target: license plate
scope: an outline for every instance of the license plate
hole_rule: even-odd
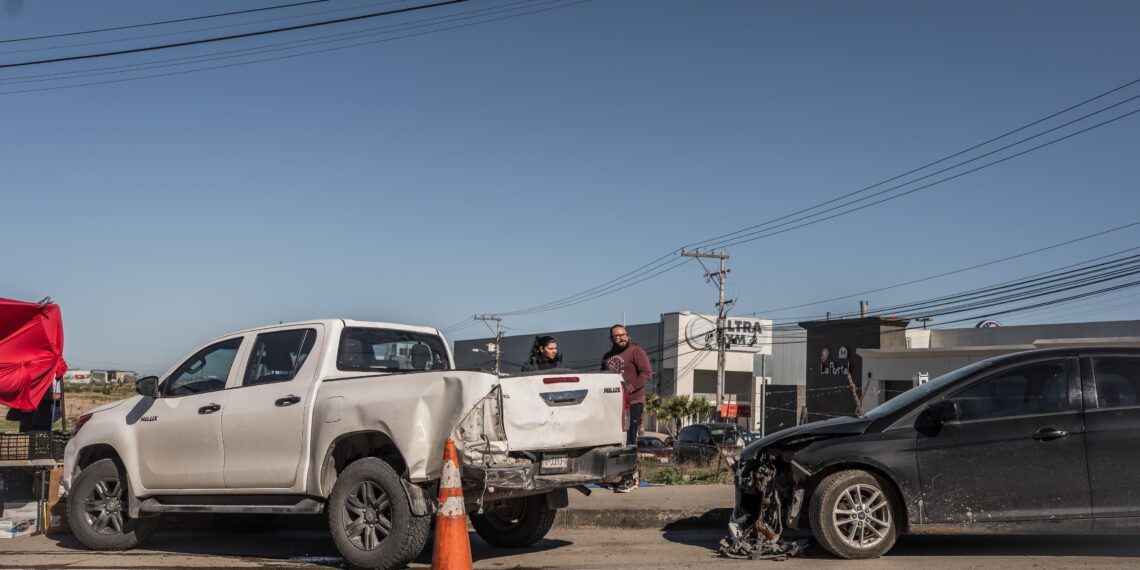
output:
[[[566,455],[548,455],[543,457],[541,464],[541,472],[550,472],[565,471],[569,469],[568,458]]]

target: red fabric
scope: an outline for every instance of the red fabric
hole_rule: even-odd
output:
[[[63,341],[63,327],[58,305],[31,303],[0,299],[0,405],[26,411],[34,410],[50,387],[53,380],[65,374],[68,368],[62,357]]]

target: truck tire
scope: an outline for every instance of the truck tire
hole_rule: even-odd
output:
[[[328,501],[328,512],[331,534],[339,551],[351,568],[390,569],[403,567],[419,555],[427,542],[432,516],[417,516],[413,514],[408,497],[399,475],[383,460],[370,457],[355,461],[340,473]]]
[[[835,473],[822,480],[811,499],[809,517],[813,535],[823,548],[838,557],[845,559],[864,559],[877,558],[889,551],[898,538],[898,525],[895,520],[899,505],[891,488],[876,476],[861,470],[848,470]]]
[[[130,518],[128,514],[128,504],[130,496],[129,482],[113,459],[103,459],[92,464],[81,471],[75,481],[68,498],[68,520],[73,533],[81,543],[92,550],[107,551],[129,550],[136,547],[148,538],[157,529],[158,517]]]
[[[549,508],[545,495],[533,495],[498,501],[485,506],[482,514],[470,514],[470,520],[477,534],[486,542],[497,547],[513,548],[529,546],[544,538],[553,525],[558,510]]]

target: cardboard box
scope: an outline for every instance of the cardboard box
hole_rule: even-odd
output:
[[[47,500],[47,516],[45,530],[48,534],[71,534],[67,513],[67,499],[61,495],[62,488],[61,481],[63,472],[63,468],[55,468],[50,472],[49,493]]]
[[[40,516],[39,509],[41,504],[37,501],[29,502],[3,502],[3,511],[0,515],[0,538],[13,538],[30,535],[36,532]]]

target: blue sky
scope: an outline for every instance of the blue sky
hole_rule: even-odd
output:
[[[701,2],[595,1],[504,20],[340,51],[198,73],[34,93],[0,94],[3,236],[0,242],[0,296],[25,300],[51,295],[62,306],[67,336],[65,355],[73,366],[161,371],[198,343],[231,330],[306,318],[343,317],[448,326],[473,313],[504,312],[553,301],[605,282],[682,245],[752,225],[888,178],[1140,77],[1136,2]],[[838,296],[981,262],[1139,220],[1135,205],[1140,114],[983,171],[861,212],[730,249],[729,291],[740,314]],[[517,333],[604,326],[621,318],[644,323],[675,309],[712,312],[715,294],[694,263],[625,290],[570,308],[505,321]],[[8,2],[0,16],[0,40],[192,16],[275,2]],[[984,286],[1140,244],[1140,227],[984,269],[868,296],[873,308]],[[328,30],[95,61],[0,70],[0,93],[45,83],[6,85],[13,77],[198,54],[381,25],[363,21]],[[1140,318],[1140,296],[1124,291],[1117,296],[1006,319],[1011,323]],[[4,62],[179,40],[190,35],[1,55]],[[0,52],[154,33],[148,29],[0,45]],[[389,24],[505,4],[494,0],[393,17]],[[244,17],[241,22],[377,3],[346,1]],[[854,310],[854,299],[774,314],[778,318]],[[481,324],[458,331],[456,339],[486,334]],[[185,30],[222,24],[219,19],[160,30]]]

